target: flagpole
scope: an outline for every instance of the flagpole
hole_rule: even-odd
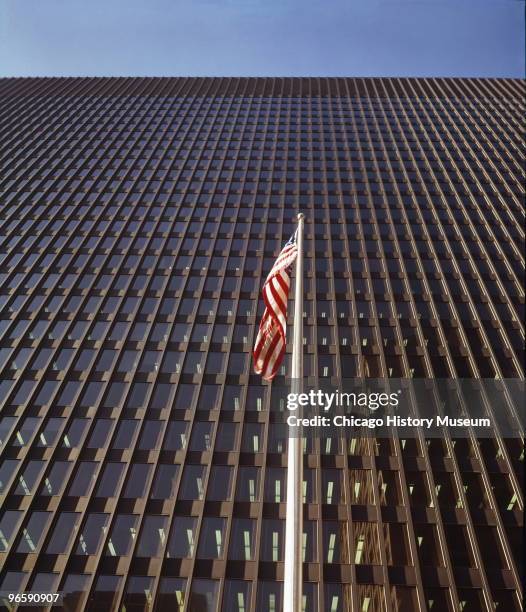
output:
[[[303,573],[302,569],[303,535],[303,442],[300,428],[295,427],[293,431],[289,430],[288,445],[287,476],[286,524],[285,535],[284,590],[284,601],[283,612],[302,612],[302,591]],[[297,254],[295,270],[295,286],[292,363],[291,371],[292,393],[301,393],[303,380],[303,234],[304,216],[301,212],[298,216],[297,245]]]

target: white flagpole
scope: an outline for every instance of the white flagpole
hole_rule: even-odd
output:
[[[284,580],[284,612],[302,612],[302,585],[303,579],[302,564],[303,519],[302,515],[303,505],[303,442],[300,428],[295,428],[293,434],[288,436],[287,485],[285,547]],[[291,371],[292,387],[291,392],[298,393],[302,392],[303,374],[303,234],[304,214],[298,214],[297,253],[295,275],[295,288],[294,311],[292,364]]]

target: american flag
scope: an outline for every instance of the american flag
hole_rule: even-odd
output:
[[[265,305],[265,309],[261,321],[253,353],[255,373],[262,375],[263,379],[270,381],[276,375],[285,352],[286,346],[286,324],[287,304],[290,285],[290,271],[298,252],[295,232],[283,248],[272,268],[262,288],[262,294]]]

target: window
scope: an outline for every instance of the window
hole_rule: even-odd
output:
[[[139,543],[136,552],[136,556],[151,557],[159,557],[163,552],[167,537],[168,516],[154,516],[146,515],[143,520]]]
[[[2,494],[7,493],[9,481],[11,480],[11,476],[15,473],[19,461],[12,459],[4,459],[0,465],[0,493]]]
[[[101,610],[114,610],[117,606],[118,600],[124,577],[115,575],[100,575],[96,581],[95,586],[87,603],[87,610],[90,612],[97,612]]]
[[[355,522],[353,524],[354,546],[354,562],[357,566],[361,564],[376,565],[381,564],[381,559],[379,547],[377,523]]]
[[[394,471],[379,470],[378,475],[379,496],[381,505],[386,505],[391,506],[398,505],[402,505],[402,497],[399,473]],[[411,486],[408,480],[408,486],[411,492]],[[421,499],[418,495],[414,495],[416,499]]]
[[[103,467],[102,474],[99,478],[97,487],[95,493],[96,497],[110,498],[119,494],[120,487],[126,465],[125,463],[118,463],[110,462]]]
[[[280,424],[270,423],[269,426],[268,435],[267,452],[274,453],[286,453],[287,451],[288,440],[287,433],[288,435],[287,428]]]
[[[187,464],[184,469],[182,481],[179,493],[179,499],[184,500],[202,500],[204,497],[204,481],[206,470],[205,466]]]
[[[0,520],[0,552],[6,552],[9,548],[16,535],[16,529],[18,524],[22,517],[23,511],[6,510]]]
[[[461,508],[463,503],[459,493],[454,474],[446,472],[435,472],[433,476],[435,483],[435,490],[440,507]],[[430,505],[432,503],[428,489],[429,486],[427,476],[419,473],[406,476],[407,477],[409,487],[409,478],[415,487],[419,487],[425,494],[425,498]]]
[[[27,496],[32,495],[39,480],[41,474],[45,466],[45,461],[29,461],[22,471],[22,473],[18,475],[17,485],[13,491],[15,495],[23,495]]]
[[[0,448],[7,443],[7,439],[11,430],[12,426],[16,423],[16,417],[3,416],[0,420]]]
[[[40,419],[35,417],[26,417],[17,431],[15,436],[11,444],[16,447],[26,446],[30,441],[36,430],[40,422]]]
[[[346,610],[344,601],[350,601],[351,597],[349,585],[344,585],[332,583],[325,583],[325,590],[324,594],[325,608],[326,612],[343,612]]]
[[[203,559],[220,558],[224,555],[224,541],[226,525],[226,519],[217,517],[204,517],[202,521],[198,551],[198,557]]]
[[[88,419],[80,418],[74,418],[67,429],[66,433],[63,438],[62,445],[67,448],[74,448],[80,445],[80,443],[87,428],[89,423]]]
[[[302,546],[303,562],[315,562],[317,559],[317,522],[310,520],[304,520],[303,525],[303,541]]]
[[[31,592],[52,592],[56,591],[59,582],[60,574],[56,573],[38,572],[34,577],[31,584]]]
[[[87,515],[79,535],[76,551],[77,555],[96,555],[108,530],[109,520],[110,515],[101,513],[92,513]]]
[[[125,419],[118,422],[116,434],[111,444],[111,447],[117,449],[123,449],[130,448],[136,431],[137,431],[139,425],[139,421],[134,419]]]
[[[418,555],[421,566],[424,566],[444,567],[444,562],[438,537],[438,531],[436,526],[423,524],[414,523],[414,530],[418,551]]]
[[[206,498],[210,501],[229,501],[232,496],[233,479],[234,471],[233,467],[221,465],[212,465],[211,472],[208,485]]]
[[[447,588],[425,588],[425,598],[429,610],[442,610],[445,612],[453,612],[453,605],[451,599],[451,594]]]
[[[160,410],[167,407],[171,407],[172,401],[173,403],[173,398],[175,387],[174,385],[166,383],[157,383],[154,388],[154,390],[150,399],[149,406],[152,409]]]
[[[384,590],[382,586],[366,584],[357,584],[358,609],[362,612],[386,612],[387,608],[386,606]]]
[[[46,549],[46,554],[62,554],[67,552],[76,534],[80,524],[81,514],[73,512],[61,512],[56,522]]]
[[[162,446],[164,450],[173,451],[177,451],[186,448],[188,436],[189,422],[185,421],[169,421],[167,427],[166,433],[163,442]]]
[[[258,581],[257,588],[257,601],[256,606],[258,610],[264,610],[270,612],[278,612],[282,609],[283,591],[283,583],[274,581],[272,582]]]
[[[410,552],[408,534],[406,525],[397,523],[385,522],[383,525],[384,539],[385,543],[387,564],[395,566],[405,566],[413,564]]]
[[[226,385],[224,390],[222,404],[221,406],[222,410],[233,411],[240,410],[241,406],[241,397],[240,399],[241,391],[239,385],[234,386],[232,385]]]
[[[263,519],[262,526],[260,548],[260,558],[264,561],[282,561],[284,552],[284,521],[275,519]]]
[[[172,526],[172,531],[168,545],[167,554],[168,558],[189,558],[194,556],[195,550],[195,538],[197,523],[197,518],[186,516],[174,516]]]
[[[265,502],[281,503],[286,501],[286,470],[283,468],[272,468],[268,467],[266,471],[265,492]]]
[[[115,518],[111,529],[105,553],[110,556],[125,556],[130,554],[137,535],[137,529],[140,518],[136,515],[118,514]]]
[[[451,560],[453,567],[476,567],[475,559],[473,553],[472,548],[466,527],[462,525],[444,525],[445,535]]]
[[[69,472],[72,468],[73,462],[63,461],[54,461],[49,472],[45,478],[40,490],[40,495],[47,496],[59,495],[61,494],[66,483]]]
[[[149,481],[153,468],[153,464],[135,463],[130,465],[128,471],[127,482],[124,489],[124,498],[134,499],[146,496],[149,485]]]
[[[204,612],[216,612],[218,604],[219,581],[215,580],[201,579],[193,578],[189,600],[189,610],[201,610]]]
[[[195,421],[192,428],[192,431],[189,450],[194,451],[207,451],[211,450],[211,441],[213,433],[213,422],[203,422]]]
[[[254,559],[256,521],[252,519],[238,518],[234,518],[232,522],[230,538],[230,545],[228,557],[230,559],[249,561]]]
[[[317,602],[318,590],[318,585],[314,583],[303,582],[303,610],[306,612],[317,612],[318,608]]]
[[[263,424],[246,422],[244,427],[242,441],[241,450],[246,452],[257,453],[262,451],[263,439]]]
[[[322,469],[322,503],[329,504],[337,504],[344,501],[343,472],[342,470],[332,469]]]
[[[172,499],[175,495],[177,480],[180,466],[171,464],[158,464],[150,496],[151,499]]]
[[[27,576],[27,572],[20,572],[8,571],[3,578],[1,585],[2,590],[4,593],[15,592],[21,592],[23,589],[23,585]],[[9,604],[7,596],[3,596],[0,602],[4,605],[6,609],[9,609]]]
[[[239,428],[237,423],[225,422],[220,422],[218,425],[218,430],[215,442],[215,452],[225,452],[235,450],[237,436]]]
[[[139,441],[138,448],[142,450],[157,450],[160,446],[161,435],[164,423],[163,421],[145,420]]]
[[[249,612],[250,610],[251,583],[246,581],[238,580],[227,580],[225,581],[222,605],[221,609],[236,612]]]
[[[74,476],[68,491],[68,496],[79,497],[88,495],[96,479],[96,474],[99,462],[81,461],[78,466],[77,471]]]
[[[160,580],[157,599],[157,606],[162,610],[171,610],[174,612],[183,612],[186,598],[186,580],[182,578],[177,578],[167,577]]]
[[[136,612],[150,610],[152,609],[153,601],[153,594],[154,578],[143,576],[130,576],[128,580],[123,598],[123,607],[128,611]]]
[[[63,605],[65,609],[77,610],[82,608],[88,592],[88,586],[91,576],[88,575],[68,574],[63,585],[58,589],[63,592]]]
[[[323,537],[323,561],[326,563],[349,563],[349,551],[347,525],[345,522],[338,522],[325,520],[322,521]]]
[[[351,501],[352,504],[367,505],[374,505],[374,491],[372,479],[372,475],[370,470],[365,470],[351,469],[349,478]]]
[[[236,495],[236,501],[244,501],[255,502],[260,500],[260,468],[249,466],[239,466],[237,474]]]
[[[37,445],[40,447],[46,447],[53,446],[57,439],[60,431],[66,419],[60,418],[50,418],[46,423],[39,436]],[[1,434],[0,437],[1,440]]]

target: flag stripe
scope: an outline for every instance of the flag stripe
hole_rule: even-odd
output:
[[[265,309],[260,324],[253,352],[254,364],[254,370],[266,380],[272,380],[278,371],[286,349],[286,321],[288,297],[290,286],[290,277],[289,270],[297,255],[296,235],[295,233],[279,254],[262,288],[262,295],[265,305]]]

